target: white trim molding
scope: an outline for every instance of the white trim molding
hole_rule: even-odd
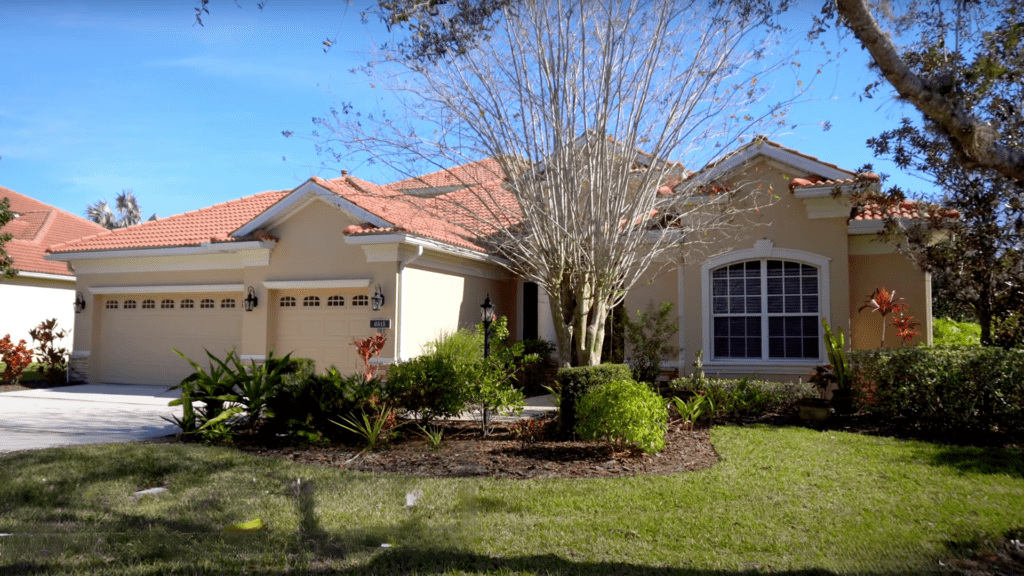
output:
[[[392,224],[309,179],[262,213],[232,233],[232,236],[239,237],[245,236],[262,227],[271,227],[280,223],[292,216],[317,198],[342,210],[354,216],[358,219],[372,224],[379,227],[390,227]]]
[[[186,246],[155,248],[147,248],[112,250],[100,250],[73,252],[65,252],[46,254],[43,259],[54,261],[64,261],[94,259],[112,259],[188,255],[235,253],[250,250],[270,250],[276,245],[276,241],[270,240],[260,241],[222,242],[208,242],[193,246]]]
[[[262,284],[265,288],[274,290],[289,289],[345,289],[368,288],[371,282],[371,278],[358,278],[356,279],[325,279],[303,280],[273,280],[263,281]]]
[[[171,293],[242,292],[244,288],[243,284],[239,284],[169,285],[127,286],[95,286],[87,289],[93,294],[98,295],[121,294],[138,294]]]
[[[710,258],[701,264],[701,312],[703,363],[705,368],[712,371],[746,370],[755,369],[757,373],[784,373],[791,368],[802,369],[826,363],[826,352],[823,344],[819,345],[819,357],[814,359],[799,359],[787,358],[783,359],[759,358],[743,360],[733,358],[715,359],[713,355],[711,329],[712,325],[711,288],[711,272],[722,266],[745,261],[774,259],[795,261],[816,267],[819,272],[818,317],[831,321],[830,258],[817,254],[801,250],[775,247],[773,242],[767,238],[757,241],[752,249],[736,250]]]
[[[14,278],[22,277],[23,278],[62,281],[74,283],[77,278],[73,275],[63,275],[46,273],[23,271],[19,270],[17,274]]]

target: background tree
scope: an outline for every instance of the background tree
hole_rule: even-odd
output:
[[[761,120],[779,121],[785,111],[778,105],[756,114],[752,108],[764,92],[761,74],[785,65],[784,57],[768,61],[774,8],[770,2],[738,4],[653,0],[612,1],[522,0],[512,9],[494,13],[492,31],[475,37],[475,44],[425,58],[400,46],[388,47],[368,70],[382,82],[402,103],[401,115],[361,115],[348,105],[317,121],[315,136],[322,151],[339,162],[359,153],[409,174],[426,165],[439,169],[488,157],[496,159],[505,178],[504,186],[476,187],[429,202],[411,197],[408,201],[489,246],[516,274],[545,288],[551,303],[561,364],[600,364],[605,319],[610,311],[651,268],[721,238],[745,222],[742,216],[772,196],[737,182],[705,182],[689,177],[680,160],[699,168],[756,131],[766,130]]]
[[[911,169],[931,180],[944,193],[939,203],[929,203],[919,196],[916,206],[906,205],[904,192],[896,187],[873,199],[883,207],[886,218],[885,235],[925,271],[930,273],[947,301],[968,308],[981,326],[981,341],[983,345],[1013,346],[1019,338],[1016,319],[1024,310],[1024,185],[990,169],[969,169],[964,166],[934,123],[919,129],[905,118],[901,126],[868,141],[877,154],[889,157],[900,167]],[[1002,324],[1005,329],[999,338],[994,328]],[[915,212],[925,218],[918,220],[907,219]]]
[[[1019,0],[922,0],[903,2],[880,2],[872,9],[866,0],[828,0],[810,35],[815,38],[833,18],[850,31],[870,54],[882,79],[866,88],[868,96],[882,84],[890,84],[901,100],[910,103],[932,123],[930,130],[947,141],[960,165],[967,169],[981,168],[989,169],[1018,182],[1024,181],[1024,147],[1020,139],[1019,125],[1012,119],[1020,117],[1024,76],[1024,24]],[[893,38],[914,38],[907,46],[898,46]]]
[[[10,234],[0,232],[0,280],[12,278],[17,274],[17,270],[13,268],[13,259],[4,251],[4,245],[14,237]],[[14,214],[10,209],[10,200],[5,197],[0,199],[0,231],[9,222],[14,219]]]
[[[123,228],[141,223],[141,211],[132,189],[125,189],[115,199],[116,215],[105,200],[101,200],[87,206],[86,213],[87,219],[100,225],[109,230]],[[152,221],[157,219],[157,215],[153,214],[148,220]]]

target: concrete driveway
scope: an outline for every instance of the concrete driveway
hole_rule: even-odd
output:
[[[13,392],[0,393],[0,453],[65,445],[122,442],[163,436],[176,433],[178,428],[161,418],[181,415],[181,407],[169,407],[167,403],[178,396],[177,391],[168,391],[166,386],[120,385],[96,384]]]

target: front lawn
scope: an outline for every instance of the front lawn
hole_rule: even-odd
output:
[[[657,574],[733,574],[751,570],[820,573],[926,573],[936,570],[949,548],[1024,525],[1024,456],[1018,451],[956,447],[799,428],[725,427],[712,429],[712,439],[723,460],[712,469],[666,477],[524,481],[479,479],[439,480],[346,472],[335,468],[303,466],[283,459],[259,458],[228,449],[186,445],[121,444],[44,450],[0,457],[0,532],[14,535],[0,537],[0,572],[7,574],[142,574],[331,573],[331,569],[365,574]],[[224,533],[225,526],[259,518],[267,527],[256,532]],[[165,486],[169,493],[132,499],[134,491]],[[423,494],[407,509],[407,493]]]

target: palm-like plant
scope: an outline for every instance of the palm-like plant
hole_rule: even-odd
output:
[[[86,213],[88,219],[110,230],[123,228],[141,223],[141,210],[132,189],[126,189],[116,197],[115,202],[116,215],[105,200],[100,200],[87,206]],[[153,214],[148,220],[157,220],[157,215]]]

